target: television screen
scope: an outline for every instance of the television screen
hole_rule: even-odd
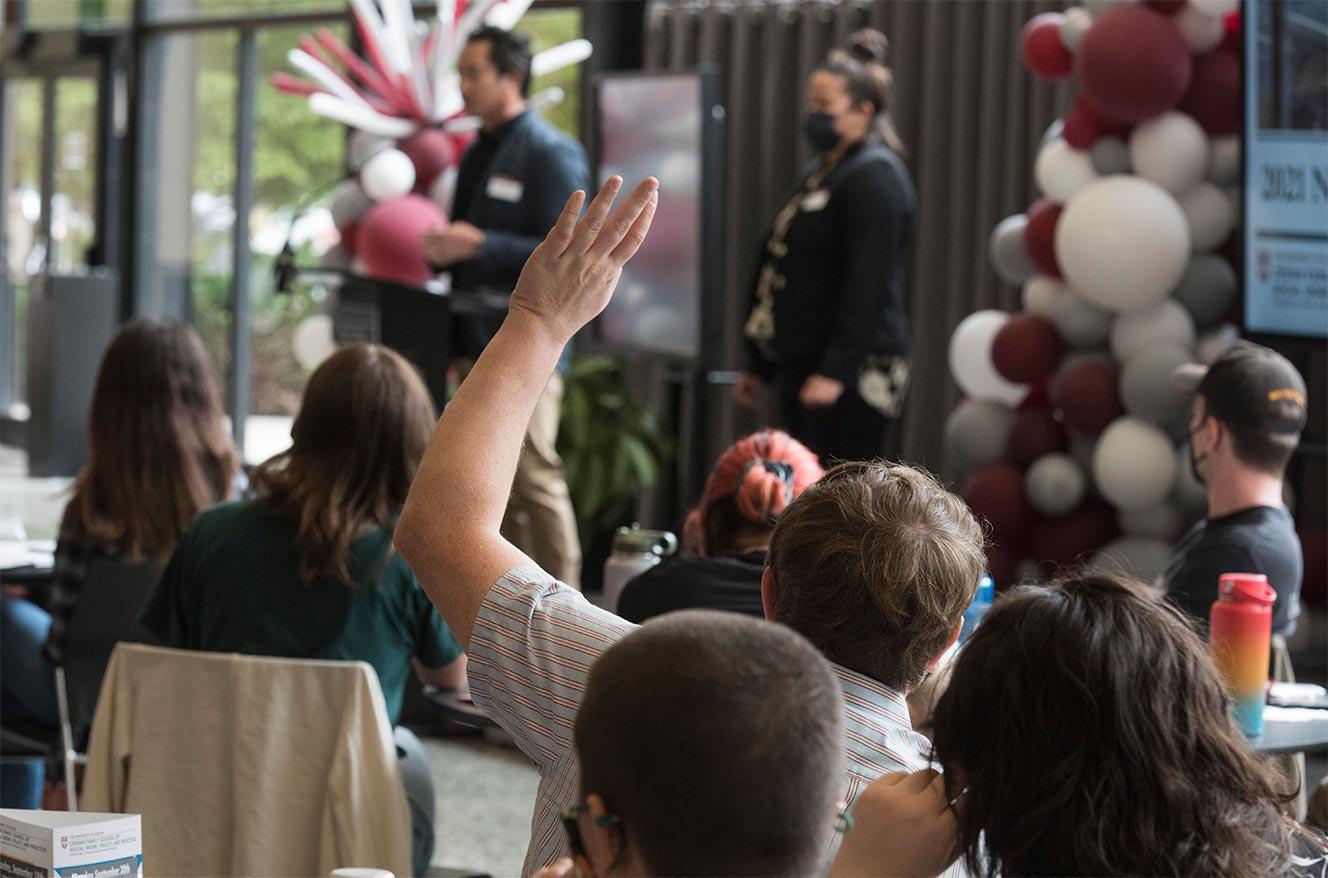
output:
[[[1263,0],[1245,4],[1245,180],[1244,253],[1245,322],[1247,331],[1311,337],[1328,337],[1328,4],[1321,0]]]
[[[704,129],[707,109],[701,73],[607,76],[597,84],[599,183],[616,173],[630,185],[651,174],[660,180],[660,196],[652,228],[645,243],[624,271],[615,296],[598,322],[598,341],[608,346],[685,359],[700,358],[702,343],[703,244],[702,239],[702,169],[706,144]]]

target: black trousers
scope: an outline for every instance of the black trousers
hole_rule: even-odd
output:
[[[782,368],[775,373],[772,385],[777,396],[782,427],[794,437],[816,452],[826,468],[839,461],[866,460],[896,456],[895,439],[897,420],[886,417],[863,400],[858,392],[856,382],[846,383],[840,399],[832,406],[810,409],[798,402],[798,393],[811,372],[798,369]]]

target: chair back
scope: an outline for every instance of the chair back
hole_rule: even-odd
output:
[[[79,590],[67,632],[63,651],[70,724],[74,730],[76,740],[80,740],[91,722],[104,675],[113,650],[119,642],[156,643],[156,638],[141,625],[139,617],[156,586],[162,571],[158,564],[150,562],[131,563],[112,559],[96,559],[89,567],[83,587]]]

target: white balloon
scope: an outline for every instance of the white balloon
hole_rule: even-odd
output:
[[[1221,186],[1229,185],[1235,183],[1240,179],[1242,170],[1242,155],[1240,137],[1231,135],[1211,139],[1208,177],[1209,181]]]
[[[1124,537],[1113,541],[1100,549],[1089,559],[1088,566],[1090,570],[1129,576],[1146,583],[1151,583],[1164,573],[1171,556],[1171,547],[1169,543],[1156,538]]]
[[[1196,342],[1196,330],[1193,319],[1185,308],[1173,299],[1168,299],[1150,308],[1127,312],[1119,316],[1113,325],[1111,333],[1111,349],[1114,356],[1123,363],[1145,351],[1159,347],[1176,347],[1188,352],[1193,350]]]
[[[1072,53],[1076,50],[1084,34],[1092,25],[1092,14],[1086,9],[1082,7],[1072,7],[1065,10],[1059,30],[1060,39],[1066,50]]]
[[[1188,262],[1190,243],[1185,216],[1174,198],[1157,184],[1135,176],[1117,175],[1096,180],[1083,188],[1067,203],[1059,219],[1055,234],[1056,259],[1070,287],[1089,301],[1110,310],[1122,311],[1145,307],[1161,300],[1178,282]]]
[[[1138,125],[1130,135],[1129,144],[1131,163],[1135,173],[1158,184],[1172,193],[1187,192],[1201,181],[1208,168],[1209,156],[1209,143],[1203,128],[1192,117],[1172,110]]]
[[[450,166],[442,171],[436,178],[429,190],[429,197],[444,210],[445,215],[451,217],[458,174],[457,166]]]
[[[1051,517],[1063,516],[1077,508],[1083,500],[1087,489],[1087,478],[1078,463],[1069,454],[1051,453],[1042,456],[1033,462],[1025,476],[1025,494],[1031,504],[1038,512]]]
[[[1190,0],[1190,4],[1198,11],[1206,15],[1218,17],[1224,17],[1237,10],[1239,0]]]
[[[1000,310],[982,310],[969,315],[956,328],[952,335],[949,350],[949,365],[956,383],[965,394],[974,399],[988,399],[1014,406],[1018,405],[1028,394],[1028,386],[1011,383],[998,374],[992,362],[991,351],[994,337],[1009,319],[1010,315]]]
[[[1172,21],[1193,54],[1200,54],[1208,52],[1220,45],[1225,35],[1225,25],[1222,17],[1207,14],[1192,5],[1188,5],[1172,17]]]
[[[1236,218],[1231,202],[1223,190],[1205,181],[1179,197],[1179,204],[1189,229],[1191,249],[1196,252],[1205,252],[1215,249],[1225,242],[1233,230]]]
[[[1126,415],[1113,422],[1101,435],[1093,456],[1093,477],[1099,492],[1118,509],[1129,510],[1145,509],[1162,501],[1170,492],[1175,482],[1177,464],[1175,447],[1169,437],[1158,428],[1137,418]]]
[[[297,363],[305,370],[312,371],[334,352],[336,345],[334,339],[332,318],[325,314],[313,314],[301,320],[294,330],[292,338],[292,353]]]
[[[1027,312],[1050,318],[1052,314],[1057,301],[1068,293],[1068,289],[1064,283],[1055,278],[1045,275],[1038,275],[1027,282],[1024,286],[1022,292],[1022,299],[1023,309]]]
[[[1034,174],[1038,189],[1057,202],[1064,203],[1085,185],[1099,178],[1089,152],[1072,148],[1063,138],[1056,138],[1041,149],[1035,161]]]
[[[1122,531],[1130,536],[1158,539],[1173,542],[1179,535],[1184,525],[1184,519],[1178,509],[1173,505],[1165,501],[1154,506],[1138,510],[1118,512],[1118,521]]]
[[[376,202],[397,198],[410,192],[415,183],[415,167],[407,155],[398,149],[386,149],[371,157],[364,165],[359,175],[360,183],[365,193]]]

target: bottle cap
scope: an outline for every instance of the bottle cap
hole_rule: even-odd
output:
[[[1276,600],[1276,591],[1268,584],[1266,575],[1243,573],[1229,573],[1220,575],[1218,589],[1218,600],[1247,603],[1265,604],[1271,606]]]

